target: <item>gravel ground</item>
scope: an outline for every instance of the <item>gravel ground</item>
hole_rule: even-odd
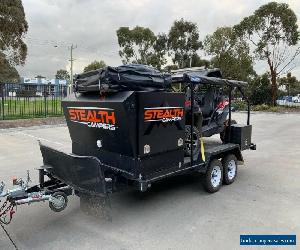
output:
[[[254,113],[252,117],[253,127],[253,140],[257,145],[257,151],[244,151],[245,165],[240,167],[237,179],[232,185],[222,187],[220,191],[214,194],[208,194],[203,189],[199,176],[193,175],[175,177],[156,184],[144,195],[130,189],[111,196],[112,210],[112,221],[105,221],[80,213],[78,197],[71,197],[69,207],[61,213],[54,213],[49,210],[47,203],[20,206],[11,224],[6,227],[20,249],[183,249],[240,249],[239,240],[240,234],[300,234],[300,114],[293,114]],[[55,147],[70,150],[70,140],[66,126],[41,126],[19,129],[8,129],[0,130],[0,179],[8,182],[12,176],[25,176],[27,169],[31,169],[33,182],[37,182],[37,173],[33,169],[39,167],[42,163],[37,141],[38,139]],[[13,249],[0,227],[0,249]],[[245,120],[245,113],[235,113],[233,118],[239,121]]]

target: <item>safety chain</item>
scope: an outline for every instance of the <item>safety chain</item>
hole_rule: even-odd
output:
[[[5,228],[3,224],[7,225],[11,222],[13,214],[15,213],[14,207],[17,207],[15,203],[10,201],[10,203],[7,207],[9,200],[7,199],[0,208],[0,226],[3,230],[10,241],[13,245],[16,250],[18,250],[18,248],[16,244],[13,240],[9,233],[8,232]],[[5,220],[8,214],[9,212],[9,220]]]
[[[0,209],[0,224],[4,224],[7,225],[11,222],[13,214],[15,213],[14,207],[16,207],[16,206],[12,201],[7,207],[8,200],[6,200],[3,204]],[[6,220],[6,218],[9,213],[9,220]]]
[[[3,204],[0,209],[0,213],[2,211],[7,204],[8,201],[6,200]]]

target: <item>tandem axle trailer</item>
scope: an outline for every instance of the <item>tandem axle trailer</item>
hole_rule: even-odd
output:
[[[29,173],[26,180],[14,179],[12,189],[5,191],[3,181],[0,185],[0,198],[6,198],[5,202],[0,208],[0,223],[9,223],[15,211],[16,205],[27,204],[43,201],[49,201],[50,208],[55,212],[59,212],[65,209],[70,195],[79,195],[83,207],[94,206],[93,200],[105,200],[112,193],[122,190],[127,186],[133,186],[143,193],[154,183],[159,180],[176,175],[191,172],[199,172],[205,175],[204,186],[207,191],[212,193],[218,191],[223,184],[230,184],[234,182],[237,174],[238,165],[243,163],[242,151],[248,149],[256,149],[256,145],[251,142],[252,128],[250,124],[250,111],[248,110],[247,125],[231,124],[231,108],[229,112],[229,121],[224,142],[200,139],[201,147],[199,153],[195,154],[193,127],[187,133],[185,119],[185,94],[165,91],[123,91],[104,96],[74,95],[63,101],[63,108],[72,141],[72,153],[66,153],[39,143],[44,165],[39,168],[39,184],[30,186]],[[203,77],[192,74],[185,74],[185,79],[191,90],[191,109],[192,125],[194,116],[193,99],[194,84],[225,84],[229,90],[229,108],[231,103],[233,89],[240,88],[239,82]],[[189,144],[190,154],[186,156],[186,148]]]
[[[138,191],[145,192],[155,182],[169,177],[194,171],[205,174],[204,186],[207,191],[212,193],[218,191],[222,184],[232,184],[236,178],[238,165],[243,164],[243,158],[241,149],[239,144],[230,143],[224,144],[213,141],[209,141],[205,146],[205,160],[195,160],[193,165],[190,164],[190,157],[185,157],[182,164],[162,171],[145,176],[139,174],[123,171],[102,163],[98,158],[91,156],[81,156],[73,154],[69,154],[41,144],[40,147],[45,165],[41,166],[38,170],[39,174],[39,184],[30,186],[30,178],[28,173],[26,180],[20,179],[13,179],[13,189],[4,191],[4,182],[0,185],[0,197],[6,197],[5,205],[2,209],[0,215],[0,223],[9,224],[18,205],[27,204],[44,201],[49,201],[49,206],[52,211],[57,212],[63,211],[67,206],[69,195],[78,195],[83,203],[89,196],[91,202],[98,202],[102,199],[107,199],[109,194],[123,190],[125,186],[134,186]],[[115,175],[105,176],[107,170]],[[251,149],[255,149],[255,145],[251,144]]]

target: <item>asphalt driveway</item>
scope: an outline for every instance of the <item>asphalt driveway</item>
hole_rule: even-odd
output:
[[[195,175],[182,176],[173,178],[154,184],[151,190],[145,194],[141,194],[133,190],[128,190],[112,195],[111,199],[112,207],[112,221],[105,221],[83,214],[79,208],[79,201],[77,197],[71,197],[69,207],[61,213],[53,213],[48,207],[48,203],[43,203],[20,206],[11,224],[6,227],[20,249],[209,249],[240,249],[239,240],[240,234],[295,234],[300,235],[300,114],[278,114],[256,113],[252,115],[253,131],[253,140],[257,145],[257,151],[244,151],[245,165],[239,168],[237,180],[231,186],[223,186],[220,191],[214,194],[208,194],[203,190],[199,176]],[[13,176],[25,176],[27,169],[31,170],[33,183],[37,181],[37,172],[33,170],[42,164],[37,139],[58,148],[70,151],[70,140],[67,128],[63,126],[41,126],[21,129],[12,129],[0,130],[0,179],[8,183]],[[13,249],[10,243],[0,228],[0,249]],[[239,121],[245,120],[245,113],[237,113],[233,116]]]

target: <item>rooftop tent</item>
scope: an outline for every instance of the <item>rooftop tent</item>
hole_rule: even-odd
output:
[[[124,65],[117,67],[110,67],[110,66],[100,69],[77,75],[74,82],[74,87],[76,92],[86,93],[89,92],[115,92],[127,90],[143,90],[152,91],[165,90],[171,87],[171,75],[169,74],[162,73],[158,70],[152,67],[146,65],[134,64]]]

